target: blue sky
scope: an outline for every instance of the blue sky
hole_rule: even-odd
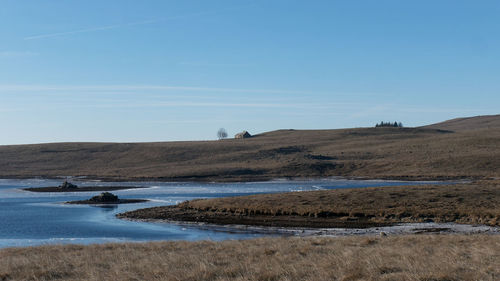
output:
[[[185,1],[147,0],[67,1],[1,0],[0,8],[0,144],[76,141],[155,141],[215,139],[217,130],[223,126],[232,135],[244,129],[256,133],[283,128],[320,129],[372,126],[381,120],[402,122],[408,126],[417,126],[458,117],[499,113],[500,103],[500,1],[398,1],[333,1],[264,0],[260,1]]]

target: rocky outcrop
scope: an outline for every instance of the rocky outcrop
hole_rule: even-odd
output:
[[[109,204],[118,204],[137,203],[141,203],[149,201],[145,199],[119,199],[118,196],[108,192],[102,192],[101,194],[93,197],[87,200],[75,201],[66,202],[66,204],[88,204],[92,205]]]
[[[89,199],[89,201],[97,203],[111,203],[120,202],[119,197],[111,193],[107,192],[102,192],[101,194],[93,197]]]
[[[74,189],[78,188],[78,186],[67,181],[65,181],[57,188],[62,189]]]

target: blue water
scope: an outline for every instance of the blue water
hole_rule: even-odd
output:
[[[265,193],[345,188],[353,188],[415,184],[415,182],[381,181],[369,181],[330,179],[310,181],[279,181],[248,183],[182,183],[148,182],[106,183],[91,181],[73,181],[80,186],[103,185],[116,185],[145,186],[149,188],[112,191],[121,198],[138,198],[152,200],[145,203],[116,205],[103,207],[83,205],[66,205],[61,203],[67,201],[87,199],[101,192],[43,193],[37,193],[20,190],[21,188],[32,187],[57,186],[62,181],[37,179],[21,180],[0,179],[0,247],[24,246],[67,243],[87,244],[94,243],[166,240],[210,240],[243,239],[274,234],[265,234],[250,230],[241,229],[237,231],[230,228],[160,223],[138,222],[116,219],[115,214],[141,208],[165,205],[169,205],[197,198],[210,198]]]

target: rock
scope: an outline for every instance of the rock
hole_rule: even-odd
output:
[[[67,181],[64,181],[63,184],[58,187],[58,188],[63,189],[73,189],[78,188],[77,185],[75,185]]]
[[[120,201],[118,197],[118,196],[108,192],[104,192],[99,195],[93,197],[88,200],[97,203],[103,203],[118,202]]]

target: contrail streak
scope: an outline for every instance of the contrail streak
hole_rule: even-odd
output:
[[[151,24],[163,21],[166,19],[158,19],[156,20],[151,20],[121,24],[111,25],[91,28],[76,30],[64,32],[45,34],[30,36],[23,38],[25,40],[31,40],[47,38],[63,36],[68,35],[98,31],[115,29],[123,27],[132,26]]]
[[[76,34],[108,30],[116,29],[125,27],[152,24],[172,20],[187,18],[195,17],[203,15],[212,14],[223,11],[236,9],[238,8],[229,8],[224,10],[216,11],[206,11],[188,14],[175,16],[170,17],[166,18],[153,19],[135,22],[120,24],[111,25],[89,28],[69,31],[63,32],[43,34],[24,37],[23,40],[32,40],[57,37]]]

